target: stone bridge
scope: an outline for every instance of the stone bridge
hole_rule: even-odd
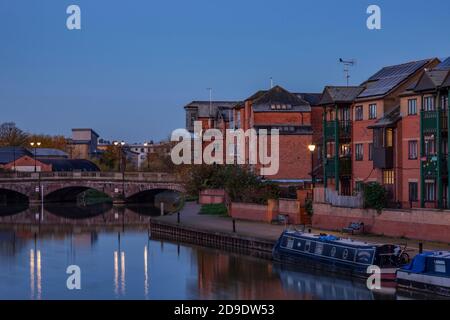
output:
[[[89,189],[93,189],[101,192],[112,198],[114,202],[125,202],[130,199],[146,193],[153,192],[160,190],[170,190],[184,193],[184,188],[180,181],[173,175],[166,173],[129,172],[125,173],[105,172],[47,172],[27,173],[20,172],[16,173],[6,173],[0,174],[0,194],[11,196],[17,199],[26,197],[30,202],[51,201],[73,201],[81,193]]]

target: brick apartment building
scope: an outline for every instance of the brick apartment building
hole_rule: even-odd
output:
[[[320,139],[321,121],[312,121],[312,110],[321,117],[320,112],[317,107],[320,96],[320,94],[307,93],[292,93],[279,86],[275,86],[269,90],[262,90],[257,92],[242,103],[238,104],[234,107],[234,120],[235,128],[244,130],[253,129],[257,130],[262,129],[279,129],[280,135],[279,160],[280,164],[278,173],[275,175],[265,177],[284,184],[299,185],[311,182],[311,156],[308,146],[314,143],[314,137],[318,142]],[[253,169],[258,170],[262,165],[258,164]],[[313,127],[314,125],[317,136],[313,136]],[[246,154],[247,160],[248,162],[248,154]]]
[[[317,146],[314,156],[314,175],[328,187],[336,190],[343,195],[351,195],[361,190],[362,183],[380,182],[388,191],[390,205],[405,207],[417,207],[450,208],[450,193],[448,171],[450,167],[448,144],[450,137],[450,113],[448,109],[450,78],[450,58],[442,62],[437,57],[384,67],[359,86],[327,86],[321,94],[292,93],[278,86],[268,90],[262,90],[241,102],[227,104],[227,117],[222,116],[219,108],[209,102],[193,103],[185,107],[188,130],[194,119],[203,121],[205,128],[267,129],[276,128],[280,130],[280,168],[278,174],[267,178],[285,184],[300,185],[311,181],[311,155],[307,146],[313,144]]]
[[[323,108],[323,151],[323,181],[325,187],[332,187],[339,191],[344,195],[351,195],[352,163],[351,153],[352,147],[352,110],[353,102],[356,98],[364,89],[364,87],[353,87],[326,86],[319,103]]]
[[[384,185],[388,191],[390,202],[402,202],[399,183],[401,182],[402,118],[400,111],[400,95],[419,79],[426,68],[432,68],[439,63],[439,59],[429,59],[416,61],[385,67],[369,78],[366,82],[362,84],[365,88],[354,101],[353,108],[353,130],[352,134],[353,148],[352,166],[353,178],[353,187],[358,191],[362,183],[376,181]]]
[[[401,131],[403,145],[399,156],[401,161],[399,165],[399,191],[397,196],[402,202],[402,206],[414,206],[438,208],[450,208],[450,197],[448,169],[450,166],[448,148],[450,120],[449,108],[450,66],[450,58],[433,68],[424,71],[418,81],[412,84],[401,96],[400,108],[403,116],[399,126]]]
[[[339,191],[343,195],[349,195],[360,190],[363,183],[378,182],[387,188],[390,204],[403,207],[434,207],[443,208],[448,204],[450,197],[448,186],[448,129],[449,125],[448,106],[449,59],[441,63],[437,58],[418,61],[415,61],[383,68],[358,87],[325,87],[320,103],[324,109],[323,135],[324,155],[323,163],[324,177],[324,184]]]

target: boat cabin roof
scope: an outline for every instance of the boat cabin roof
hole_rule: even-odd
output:
[[[427,254],[427,257],[440,258],[446,259],[450,259],[450,251],[434,251]]]
[[[330,241],[330,242],[349,246],[361,246],[368,247],[366,246],[378,247],[382,245],[378,244],[355,240],[348,238],[342,238],[336,237],[336,238]],[[285,233],[289,235],[295,235],[304,238],[308,238],[312,240],[321,240],[322,235],[310,233],[306,233],[295,230],[289,230],[285,232]]]

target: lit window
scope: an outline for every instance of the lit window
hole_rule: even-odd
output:
[[[383,173],[383,184],[388,185],[393,185],[395,183],[394,172],[393,170],[384,170]]]

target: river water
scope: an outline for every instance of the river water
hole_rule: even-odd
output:
[[[0,214],[0,299],[353,299],[393,299],[396,295],[374,293],[367,289],[364,283],[334,276],[317,274],[276,264],[270,261],[218,250],[167,241],[153,240],[148,233],[148,221],[158,210],[143,207],[131,208],[114,208],[108,205],[81,207],[74,205],[56,205],[43,210],[39,208],[11,208]],[[73,265],[80,267],[81,290],[68,290],[67,285],[67,268]]]

